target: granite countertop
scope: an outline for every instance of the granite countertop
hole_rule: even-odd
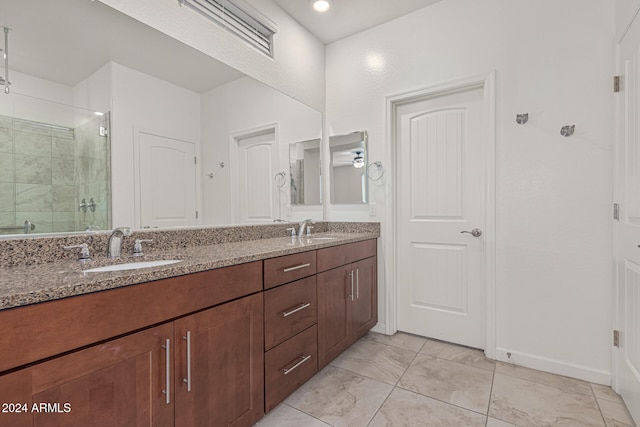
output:
[[[114,260],[107,259],[103,256],[95,257],[90,263],[82,264],[76,260],[64,260],[43,264],[14,266],[2,269],[0,277],[0,310],[53,300],[188,274],[290,254],[355,242],[379,237],[379,232],[330,232],[302,238],[279,237],[172,249],[161,252],[153,252],[137,258],[129,256]],[[178,263],[163,266],[111,272],[88,273],[84,270],[107,265],[158,260],[175,260],[183,260]]]

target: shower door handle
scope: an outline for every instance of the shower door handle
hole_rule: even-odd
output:
[[[478,228],[474,228],[473,230],[469,231],[462,231],[459,233],[466,233],[470,234],[474,237],[480,237],[482,234],[482,230]]]

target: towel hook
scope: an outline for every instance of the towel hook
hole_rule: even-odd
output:
[[[522,114],[517,114],[516,117],[516,121],[517,123],[522,125],[527,123],[528,121],[528,113],[524,113]]]
[[[573,135],[575,130],[575,125],[565,125],[567,126],[563,126],[560,131],[560,134],[565,137],[569,137]]]

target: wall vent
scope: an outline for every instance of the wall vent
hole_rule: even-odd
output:
[[[249,5],[241,0],[178,0],[179,5],[185,5],[225,28],[237,36],[241,38],[268,56],[273,57],[273,36],[276,32],[276,26]]]

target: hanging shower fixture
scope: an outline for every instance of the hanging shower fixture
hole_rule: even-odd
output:
[[[5,74],[4,78],[0,76],[0,84],[5,86],[4,91],[5,95],[10,93],[9,85],[10,87],[9,74],[9,64],[8,43],[8,39],[9,27],[3,27],[4,33],[4,49],[3,53],[4,59]]]

